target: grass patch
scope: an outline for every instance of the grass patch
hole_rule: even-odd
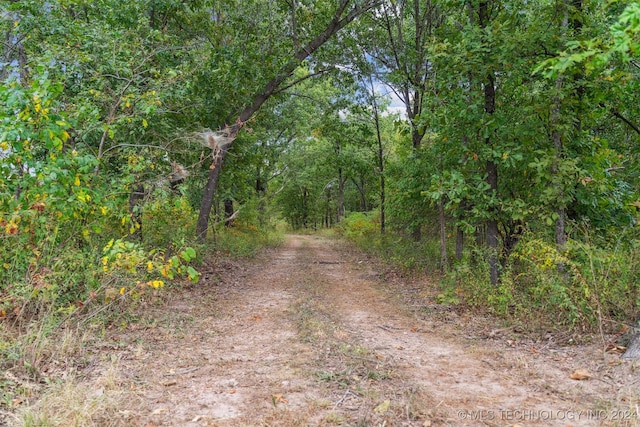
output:
[[[125,388],[116,373],[118,368],[113,367],[91,384],[80,382],[74,378],[69,378],[62,382],[52,385],[40,398],[35,404],[16,413],[15,426],[19,427],[90,426],[124,426],[131,425],[130,414],[125,411],[121,411],[121,407],[130,407],[133,396]]]
[[[361,250],[407,272],[419,272],[423,271],[434,272],[440,270],[440,261],[439,242],[426,237],[421,241],[417,242],[409,236],[400,235],[392,232],[381,234],[379,230],[379,221],[375,213],[357,213],[349,214],[336,229],[337,233],[351,241]]]
[[[250,224],[237,224],[232,227],[217,227],[209,238],[210,242],[209,246],[216,255],[221,255],[233,258],[250,258],[256,256],[263,248],[272,248],[277,247],[283,243],[284,239],[284,233],[278,230],[264,229],[260,229]]]

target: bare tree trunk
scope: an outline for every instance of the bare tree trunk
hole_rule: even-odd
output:
[[[462,260],[464,249],[464,231],[459,227],[457,227],[456,232],[456,247],[455,252],[456,260],[458,261]]]
[[[446,232],[445,212],[444,205],[444,196],[439,198],[438,206],[440,229],[440,238],[441,260],[441,270],[444,274],[448,269],[448,262],[446,242],[447,241]]]
[[[231,227],[233,224],[233,217],[235,212],[234,211],[233,200],[227,198],[224,201],[225,224],[226,227]]]
[[[308,192],[306,188],[303,189],[302,212],[302,224],[303,228],[307,228],[308,224]]]
[[[499,240],[498,221],[494,218],[489,219],[486,223],[486,244],[489,251],[489,262],[490,278],[491,284],[495,285],[498,284],[499,278],[499,261],[498,256]],[[497,193],[497,189],[498,175],[497,166],[494,162],[488,161],[486,167],[487,177],[487,181],[490,187],[489,191],[493,194]],[[492,210],[493,217],[496,213],[494,207]]]
[[[21,18],[17,12],[10,14],[11,18],[7,28],[2,46],[4,46],[2,57],[2,63],[5,64],[0,70],[0,82],[8,78],[12,71],[13,64],[17,63],[20,83],[24,85],[28,80],[29,76],[27,68],[27,58],[23,43],[24,36],[18,33],[13,25],[14,22],[19,22]]]
[[[360,211],[365,213],[368,209],[368,205],[366,199],[366,185],[365,180],[363,176],[361,176],[360,179],[360,183],[359,183],[353,178],[351,179],[358,191],[360,196]]]
[[[490,206],[489,218],[486,222],[486,244],[488,249],[490,277],[491,284],[496,285],[499,280],[499,261],[498,257],[499,235],[497,216],[497,206]],[[495,113],[496,104],[495,79],[493,70],[489,70],[484,81],[484,110],[486,114],[491,115]],[[487,175],[487,183],[489,187],[489,195],[493,198],[497,196],[498,190],[498,166],[493,160],[487,160],[485,166],[485,171]],[[489,23],[490,18],[489,11],[489,4],[491,0],[481,0],[478,5],[478,18],[479,26],[484,30]],[[490,133],[484,143],[488,146],[494,145]]]
[[[630,329],[630,339],[625,352],[622,356],[622,359],[631,360],[640,360],[640,321],[637,321],[635,327]]]
[[[564,196],[563,182],[559,175],[560,171],[559,165],[563,158],[563,143],[560,122],[562,106],[561,93],[563,86],[563,77],[559,76],[556,80],[555,85],[555,89],[556,93],[553,99],[553,106],[550,117],[551,121],[552,135],[552,142],[554,153],[554,158],[551,170],[552,177],[556,191],[556,213],[557,217],[555,221],[555,240],[557,250],[561,252],[565,249],[567,240],[565,218],[566,218]],[[565,38],[568,26],[568,4],[564,4],[563,16],[561,24],[562,37]],[[564,265],[558,265],[559,270],[564,270]]]
[[[338,167],[338,185],[337,212],[336,221],[338,224],[345,213],[344,206],[344,189],[345,179],[343,176],[343,171],[342,167]]]
[[[372,104],[374,116],[374,120],[376,131],[377,144],[378,148],[377,152],[378,170],[380,177],[380,230],[381,234],[385,234],[386,229],[385,208],[385,201],[386,197],[385,188],[384,148],[382,142],[379,111],[376,97],[375,88],[372,78],[372,75],[369,75],[369,81],[371,89],[372,98]]]
[[[205,240],[208,228],[209,218],[214,201],[215,189],[216,189],[219,177],[229,146],[227,144],[222,150],[211,165],[206,186],[204,191],[196,227],[196,237],[200,240]]]

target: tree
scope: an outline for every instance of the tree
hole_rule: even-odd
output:
[[[375,0],[368,0],[361,2],[346,0],[340,0],[335,9],[331,11],[330,17],[324,28],[321,30],[300,48],[289,54],[282,53],[274,60],[278,63],[283,63],[261,89],[253,96],[251,101],[245,106],[232,124],[224,129],[225,137],[232,141],[236,138],[240,130],[253,116],[271,96],[280,92],[285,88],[285,84],[297,68],[305,59],[310,57],[334,35],[359,16],[381,3]],[[213,198],[222,166],[229,148],[228,144],[221,151],[211,168],[203,195],[196,228],[196,235],[202,239],[206,236]],[[288,84],[288,86],[297,83],[295,81]],[[296,39],[299,32],[295,31]],[[306,79],[306,76],[296,80]]]

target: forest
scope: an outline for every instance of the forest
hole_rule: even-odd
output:
[[[0,366],[35,373],[44,356],[37,350],[43,338],[76,319],[117,323],[129,306],[189,282],[203,286],[201,264],[210,257],[245,256],[282,241],[283,233],[332,233],[410,274],[426,274],[438,283],[437,301],[536,327],[602,333],[632,330],[640,314],[640,248],[637,222],[640,209],[640,11],[639,1],[609,0],[223,0],[7,0],[0,5]],[[1,394],[10,401],[16,390]]]

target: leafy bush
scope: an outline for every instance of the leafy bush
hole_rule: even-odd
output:
[[[139,157],[130,156],[127,165],[121,165],[127,172],[120,176],[104,170],[97,174],[100,163],[90,150],[79,137],[75,142],[69,134],[75,126],[59,101],[63,85],[51,82],[45,73],[38,70],[29,86],[11,82],[0,86],[0,343],[0,368],[12,368],[31,376],[36,375],[46,357],[42,349],[52,332],[69,319],[80,319],[79,313],[96,320],[109,319],[112,312],[118,315],[116,307],[126,306],[148,292],[153,292],[180,275],[196,282],[199,275],[193,266],[197,253],[181,239],[190,229],[185,225],[194,218],[191,211],[185,211],[184,200],[166,195],[146,206],[145,242],[136,241],[130,234],[139,231],[129,209],[128,198],[134,178],[133,168]],[[98,312],[105,316],[93,317]]]
[[[531,321],[536,318],[540,325],[588,328],[607,327],[622,323],[633,324],[638,317],[639,295],[637,283],[640,275],[637,261],[640,254],[636,245],[632,244],[622,249],[619,244],[609,245],[602,241],[597,245],[588,241],[568,240],[566,252],[560,253],[553,244],[539,236],[530,233],[524,236],[503,266],[500,283],[496,286],[490,285],[486,262],[473,262],[483,258],[481,253],[474,249],[474,256],[455,266],[443,280],[443,286],[440,298],[443,302],[454,303],[463,302],[471,306],[485,308],[496,314]]]
[[[338,228],[345,236],[351,239],[374,236],[379,231],[380,227],[379,219],[375,213],[370,212],[366,213],[360,212],[355,212],[349,214],[343,219]]]

